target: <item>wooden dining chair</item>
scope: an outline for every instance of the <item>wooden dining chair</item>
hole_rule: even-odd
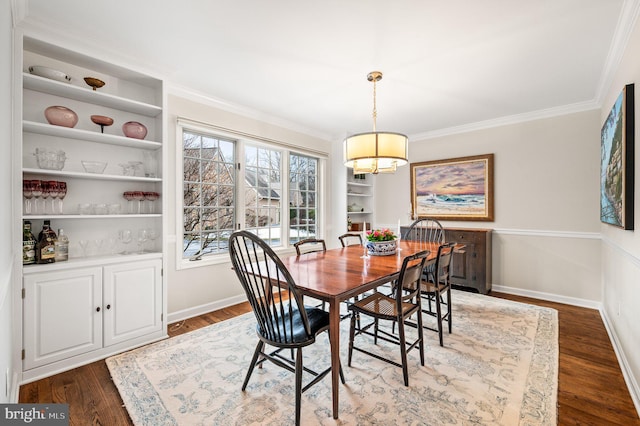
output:
[[[421,297],[424,299],[422,305],[422,312],[436,318],[437,328],[433,328],[423,321],[423,327],[438,332],[440,346],[443,346],[443,321],[447,321],[449,334],[452,334],[452,315],[451,311],[452,305],[450,273],[455,243],[452,242],[443,244],[439,246],[434,266],[432,271],[428,273],[427,278],[421,281]],[[443,314],[443,308],[447,309]],[[425,307],[425,300],[427,303]]]
[[[313,238],[307,238],[294,243],[294,246],[296,250],[297,256],[310,253],[319,252],[326,252],[326,245],[325,240],[321,239]],[[323,301],[316,306],[321,307],[324,311],[327,304]]]
[[[294,246],[296,250],[297,255],[299,256],[302,254],[326,251],[326,242],[322,239],[311,238],[307,238],[294,243]]]
[[[319,372],[303,366],[302,348],[313,344],[320,333],[329,330],[329,314],[323,310],[315,307],[304,306],[302,297],[296,284],[285,266],[269,245],[257,236],[247,231],[237,231],[232,234],[229,240],[229,251],[233,267],[244,290],[257,322],[256,331],[259,340],[241,390],[245,391],[254,368],[268,360],[281,367],[295,373],[295,413],[296,425],[300,425],[301,409],[301,395],[330,372],[332,367]],[[302,375],[303,371],[315,376],[303,388],[302,384]],[[343,373],[340,367],[340,379],[345,383]],[[276,349],[267,351],[265,344]],[[284,356],[290,352],[290,356]]]
[[[424,366],[424,345],[421,308],[420,283],[424,266],[429,251],[423,251],[404,258],[395,290],[393,296],[377,292],[353,303],[349,308],[352,313],[350,327],[348,365],[351,366],[353,351],[355,350],[402,368],[405,387],[409,385],[407,353],[417,347],[419,351],[421,365]],[[401,363],[392,359],[354,344],[355,337],[359,335],[367,335],[373,338],[374,346],[379,338],[380,339],[400,346]],[[417,313],[417,337],[415,341],[406,342],[405,324],[414,313]],[[379,320],[385,320],[398,325],[398,335],[379,327]],[[373,321],[361,327],[357,320],[361,317],[371,317]],[[372,326],[374,331],[369,331]]]
[[[406,232],[402,236],[402,240],[409,240],[425,242],[429,242],[441,244],[445,242],[445,234],[443,226],[438,220],[431,218],[422,218],[414,221]]]
[[[359,233],[346,233],[338,237],[343,248],[344,247],[352,245],[358,245],[362,246],[363,241],[362,240],[362,235]]]

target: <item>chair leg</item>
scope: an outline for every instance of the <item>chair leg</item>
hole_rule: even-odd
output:
[[[417,326],[419,342],[419,346],[421,366],[425,366],[424,340],[423,324],[422,313],[421,304],[417,312],[418,313],[417,318]]]
[[[449,334],[453,333],[452,332],[452,304],[451,287],[449,287],[447,291],[447,317]]]
[[[377,345],[378,327],[379,325],[378,319],[376,317],[374,320],[374,345]]]
[[[348,366],[352,366],[351,365],[353,350],[353,345],[355,333],[356,317],[359,314],[353,310],[352,313],[350,320],[349,346],[348,357]]]
[[[259,340],[253,355],[251,363],[243,384],[242,387],[242,391],[245,391],[249,381],[251,375],[258,360],[258,358],[261,353],[265,343],[260,340]]]
[[[295,422],[296,426],[299,426],[301,421],[301,406],[302,384],[302,374],[303,370],[302,357],[302,348],[299,347],[296,352],[295,369]]]
[[[440,299],[440,295],[439,291],[436,291],[435,295],[435,299],[434,303],[436,304],[437,324],[439,339],[440,346],[443,346],[443,336],[442,313],[442,309]]]
[[[404,319],[399,317],[398,324],[399,341],[400,345],[402,365],[404,382],[404,386],[409,386],[408,371],[407,350],[406,345],[404,323]]]

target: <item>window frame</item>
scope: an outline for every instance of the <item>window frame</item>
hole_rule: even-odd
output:
[[[318,162],[316,184],[316,209],[320,219],[316,224],[316,233],[318,238],[323,238],[326,227],[326,165],[328,154],[318,151],[308,150],[303,147],[290,144],[187,119],[178,117],[176,125],[176,157],[175,161],[176,173],[176,194],[177,200],[175,207],[175,241],[173,245],[176,252],[176,269],[180,270],[226,263],[230,262],[228,252],[204,255],[197,260],[192,260],[183,257],[184,225],[184,203],[183,136],[184,130],[234,142],[235,146],[235,224],[235,230],[246,229],[245,222],[245,149],[246,145],[281,151],[281,174],[280,178],[282,187],[280,196],[281,228],[281,245],[271,247],[277,253],[289,254],[293,252],[294,248],[290,241],[289,199],[290,187],[290,154],[299,155],[315,158]]]

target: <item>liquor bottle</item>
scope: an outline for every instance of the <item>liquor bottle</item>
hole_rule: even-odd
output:
[[[57,239],[54,244],[55,248],[55,262],[62,261],[68,261],[69,244],[69,240],[66,234],[64,234],[64,229],[58,229],[58,234]]]
[[[31,221],[25,221],[23,227],[23,265],[31,264],[35,263],[36,249],[36,240],[32,233],[31,228]]]
[[[36,263],[40,264],[53,263],[55,262],[55,242],[57,239],[55,232],[51,229],[49,220],[45,220],[42,231],[40,232],[36,246]]]

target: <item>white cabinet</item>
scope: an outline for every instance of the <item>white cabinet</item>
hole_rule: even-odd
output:
[[[161,272],[164,260],[163,247],[163,157],[166,151],[163,134],[165,97],[162,80],[101,59],[22,34],[16,40],[16,50],[22,55],[22,68],[15,86],[20,88],[16,97],[16,126],[15,159],[22,167],[14,176],[15,188],[14,217],[22,219],[15,227],[22,230],[22,221],[29,220],[36,238],[45,220],[50,220],[53,230],[63,229],[70,240],[68,261],[44,265],[26,265],[21,268],[23,291],[23,380],[39,378],[166,337],[166,289]],[[40,205],[49,204],[49,209],[25,211],[20,186],[25,180],[66,182],[67,192],[60,209],[53,208],[52,198],[40,197]],[[63,106],[74,111],[79,120],[73,128],[49,124],[43,112],[50,106]],[[41,168],[34,154],[37,149],[62,150],[67,158],[61,170]],[[125,136],[121,126],[130,121],[142,123],[148,130],[142,140]],[[29,69],[33,66],[48,67],[72,78],[70,82],[44,76]],[[82,160],[107,162],[103,173],[89,173],[83,167]],[[91,119],[94,114],[113,118],[113,125],[102,128]],[[106,83],[95,91],[85,83],[84,77],[95,77]],[[123,195],[133,192],[150,194],[146,199],[128,201]],[[130,231],[131,240],[117,240],[118,231]],[[155,164],[155,171],[144,170],[144,162]],[[140,164],[136,167],[121,167],[131,162]],[[159,194],[160,200],[152,201],[153,194]]]
[[[155,332],[160,331],[162,327],[162,300],[161,269],[160,260],[150,260],[131,263],[116,264],[104,267],[104,345],[108,346]]]
[[[128,342],[143,337],[161,335],[163,326],[161,264],[160,258],[133,262],[113,264],[102,267],[70,268],[51,272],[27,274],[24,278],[24,368],[26,371],[52,364],[52,370],[68,365],[74,365],[78,360],[104,356],[122,350]],[[85,358],[77,357],[86,354]],[[39,372],[47,370],[41,368]]]
[[[29,275],[24,277],[24,370],[30,369],[102,348],[102,269],[97,267],[79,269]]]
[[[353,175],[347,171],[347,217],[352,222],[352,231],[362,231],[363,222],[367,224],[367,229],[371,229],[371,224],[374,220],[374,211],[373,192],[374,188],[373,181],[374,177],[370,174]]]

